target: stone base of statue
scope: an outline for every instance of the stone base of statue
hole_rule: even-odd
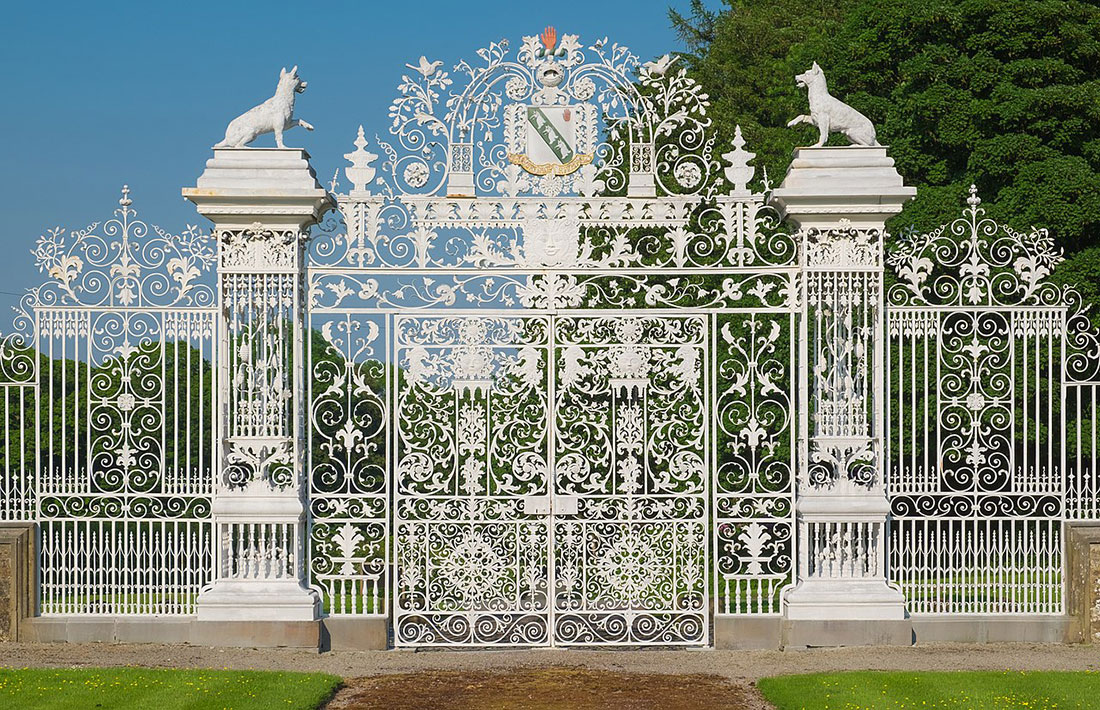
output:
[[[258,221],[268,228],[292,228],[318,221],[323,213],[333,206],[332,200],[318,182],[306,150],[289,148],[214,148],[214,158],[207,161],[205,170],[192,188],[183,188],[183,195],[196,204],[200,213],[215,222],[219,228],[250,225]]]
[[[212,512],[219,529],[219,576],[195,601],[198,621],[314,621],[321,615],[319,594],[303,585],[304,573],[303,546],[298,538],[304,534],[305,509],[296,492],[280,494],[266,489],[265,484],[255,486],[259,492],[248,490],[219,493],[214,499]]]
[[[317,592],[303,587],[296,579],[264,580],[260,585],[250,581],[237,581],[221,579],[211,589],[200,594],[197,600],[196,617],[199,621],[313,621],[319,618],[320,602]]]
[[[905,599],[900,591],[890,586],[883,576],[860,579],[849,578],[839,579],[810,578],[801,580],[787,596],[783,633],[783,646],[788,647],[816,647],[870,645],[911,645],[913,641],[913,627],[905,607]]]
[[[792,620],[852,620],[875,621],[907,618],[904,599],[900,591],[889,586],[885,579],[845,579],[841,580],[807,579],[800,582],[787,596],[787,619]]]
[[[916,196],[916,188],[904,185],[885,146],[798,147],[783,183],[773,191],[773,198],[781,204],[785,214],[807,229],[832,229],[839,219],[847,219],[856,229],[880,229],[883,222],[900,211],[904,203]]]
[[[854,620],[833,619],[829,620],[784,620],[782,632],[782,646],[787,649],[854,646],[911,646],[914,642],[914,628],[910,619],[890,620]]]

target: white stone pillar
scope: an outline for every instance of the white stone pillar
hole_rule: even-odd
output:
[[[905,186],[884,146],[799,148],[783,183],[772,194],[787,216],[801,229],[802,251],[800,367],[801,430],[797,487],[798,583],[787,597],[786,643],[791,646],[911,642],[911,630],[901,593],[886,582],[886,556],[889,508],[884,486],[883,436],[884,416],[883,234],[886,220],[897,213],[917,190]]]
[[[200,622],[315,622],[319,617],[319,596],[306,586],[306,518],[308,485],[304,462],[304,258],[309,229],[334,202],[318,182],[304,149],[216,148],[196,186],[182,191],[214,225],[219,247],[218,289],[221,314],[218,337],[217,437],[221,445],[213,508],[216,537],[215,581],[197,597],[197,617]]]

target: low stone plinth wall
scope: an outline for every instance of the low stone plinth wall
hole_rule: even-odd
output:
[[[2,523],[0,527],[0,641],[20,641],[25,619],[35,613],[34,582],[34,526],[29,523]]]

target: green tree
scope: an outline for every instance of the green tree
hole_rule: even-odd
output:
[[[871,117],[907,183],[918,186],[919,194],[889,225],[894,233],[913,227],[924,231],[957,216],[968,183],[976,182],[992,216],[1018,227],[1045,226],[1069,255],[1100,243],[1100,3],[1079,0],[779,0],[772,2],[727,0],[723,12],[711,12],[698,0],[693,0],[686,13],[671,10],[671,20],[688,47],[684,60],[716,102],[714,116],[723,139],[728,140],[738,122],[758,160],[777,183],[795,146],[813,141],[813,128],[785,129],[786,120],[806,111],[806,97],[792,79],[816,59],[827,73],[831,91]]]
[[[728,145],[737,124],[773,182],[778,183],[796,146],[810,144],[817,137],[813,127],[786,128],[787,120],[808,110],[805,93],[792,78],[817,60],[825,71],[831,92],[866,114],[877,125],[879,142],[888,145],[900,173],[919,193],[887,226],[892,233],[930,230],[959,216],[969,183],[977,184],[989,216],[1015,228],[1046,227],[1069,258],[1051,277],[1054,282],[1076,286],[1092,309],[1093,323],[1100,326],[1100,3],[1095,0],[804,0],[726,0],[722,11],[710,11],[701,0],[692,0],[684,11],[670,10],[670,19],[688,48],[682,60],[712,98],[719,139]],[[1023,424],[1021,447],[1050,436],[1047,426],[1032,419]],[[1031,373],[1016,380],[1016,386],[1046,393],[1048,373]],[[896,431],[924,426],[909,418],[893,423]],[[902,442],[897,446],[908,454],[918,444]],[[907,409],[894,402],[894,416]],[[843,144],[845,138],[833,135],[832,143]]]
[[[818,47],[838,31],[853,0],[826,2],[819,0],[725,0],[727,8],[720,12],[709,11],[702,0],[691,0],[687,12],[670,9],[671,22],[688,50],[679,58],[710,96],[713,107],[710,116],[715,123],[722,151],[727,150],[734,134],[734,126],[740,124],[749,149],[756,153],[757,177],[762,177],[764,169],[776,184],[785,171],[795,147],[806,143],[806,136],[785,126],[791,118],[806,111],[805,91],[796,87],[793,76],[804,70],[802,57],[814,54],[805,47]]]

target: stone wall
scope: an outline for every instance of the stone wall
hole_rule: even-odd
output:
[[[14,641],[19,639],[23,621],[34,614],[34,530],[32,524],[2,524],[0,528],[0,641]]]
[[[1100,643],[1100,525],[1075,523],[1069,523],[1067,539],[1068,545],[1067,554],[1068,560],[1066,579],[1066,611],[1075,621],[1066,641],[1074,642]]]
[[[1091,597],[1087,600],[1088,610],[1088,638],[1083,640],[1092,643],[1100,643],[1100,544],[1094,542],[1088,545],[1089,552],[1088,557],[1089,561],[1087,578],[1084,580]]]

